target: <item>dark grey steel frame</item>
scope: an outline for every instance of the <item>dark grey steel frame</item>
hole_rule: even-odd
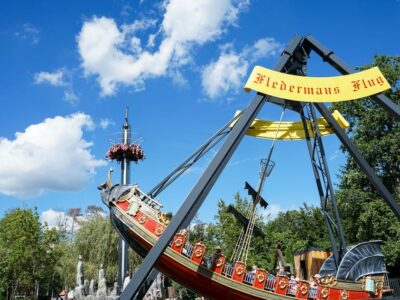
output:
[[[119,298],[125,300],[134,298],[152,270],[157,261],[179,228],[187,226],[200,207],[204,200],[241,141],[250,125],[263,105],[265,101],[277,102],[281,101],[288,103],[287,101],[271,97],[258,93],[247,108],[243,112],[241,117],[227,136],[222,146],[188,196],[162,235],[151,249],[129,284]],[[275,70],[282,72],[295,74],[297,69],[305,67],[304,55],[309,53],[308,49],[313,50],[329,63],[343,74],[348,74],[354,71],[344,65],[333,53],[311,36],[303,37],[297,36],[289,43],[288,47],[284,50]],[[313,104],[328,122],[344,146],[364,171],[373,185],[388,204],[396,215],[400,218],[400,207],[355,146],[340,127],[324,104]],[[397,120],[400,120],[400,108],[384,95],[377,95],[372,98]],[[299,112],[304,107],[304,103],[289,103],[289,107],[297,108]]]
[[[336,266],[340,265],[339,264],[346,246],[340,218],[336,203],[335,196],[326,158],[321,136],[318,125],[318,121],[313,107],[310,103],[306,105],[310,110],[310,116],[307,118],[303,109],[300,113],[301,118],[306,137],[306,141],[309,153],[311,164],[316,182],[320,198],[321,208],[326,222],[331,245],[334,259]],[[309,121],[310,126],[306,125]]]
[[[118,272],[117,276],[118,290],[117,289],[118,295],[121,291],[123,286],[124,280],[127,274],[125,273],[129,270],[128,245],[120,235],[118,246]],[[125,117],[125,121],[122,127],[122,143],[126,145],[130,145],[131,141],[131,129],[128,118],[128,108],[126,108]],[[126,158],[124,158],[121,163],[121,184],[126,185],[130,183],[130,161]]]

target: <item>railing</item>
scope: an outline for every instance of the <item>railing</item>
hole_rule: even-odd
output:
[[[298,282],[291,280],[290,279],[287,293],[287,295],[295,296],[297,291],[298,286]]]
[[[287,295],[292,296],[296,296],[297,290],[300,284],[296,281],[290,280],[288,286]],[[275,291],[275,284],[277,279],[274,277],[268,277],[265,282],[264,289],[268,291]],[[190,259],[194,248],[194,247],[188,243],[185,243],[182,249],[182,254]],[[234,270],[232,266],[228,263],[229,264],[224,264],[221,274],[229,278],[231,278]],[[254,285],[253,284],[255,277],[255,272],[247,272],[243,279],[243,283],[250,285]],[[400,278],[396,279],[390,279],[390,285],[394,288],[395,294],[400,295]],[[317,287],[310,287],[308,297],[308,299],[316,299],[318,290]],[[210,259],[210,257],[204,256],[203,262],[208,262]]]
[[[245,274],[243,281],[245,283],[252,285],[254,280],[255,274],[251,272],[249,272]]]
[[[299,282],[294,280],[290,280],[288,286],[286,295],[295,297],[297,293],[297,289],[299,288]],[[264,290],[270,291],[274,292],[277,278],[268,276],[265,282]],[[231,279],[234,269],[232,265],[228,263],[224,263],[221,274]],[[188,243],[184,243],[181,254],[189,258],[191,258],[193,252],[194,246]],[[394,290],[394,294],[398,296],[400,295],[400,277],[395,279],[390,279],[390,285]],[[255,278],[255,272],[247,272],[243,278],[243,283],[250,285],[253,285]],[[308,299],[316,299],[318,292],[318,287],[309,287]],[[211,261],[211,257],[207,256],[203,256],[203,264],[209,268],[207,262]],[[385,286],[389,284],[389,282],[385,282]],[[399,297],[394,299],[400,299]]]
[[[267,290],[274,290],[276,278],[267,278],[266,283],[264,289]]]
[[[141,190],[137,187],[136,186],[136,190],[139,194],[139,197],[150,207],[158,211],[163,207],[163,205],[155,199],[152,198],[146,194]]]
[[[389,284],[391,289],[393,289],[393,295],[395,299],[400,299],[400,278],[389,278]]]
[[[190,258],[192,254],[193,250],[193,246],[189,245],[191,244],[186,243],[183,248],[182,250],[182,254]]]
[[[387,290],[391,288],[393,292],[394,299],[400,299],[400,278],[385,278],[384,287]],[[297,281],[290,280],[289,283],[287,293],[288,296],[296,296],[299,285]],[[277,279],[274,277],[268,277],[265,282],[264,289],[268,291],[275,291],[275,284]],[[221,274],[231,279],[234,269],[228,262],[223,267]],[[185,243],[182,249],[182,254],[190,259],[192,254],[194,247],[188,243]],[[253,285],[253,283],[256,275],[252,272],[247,272],[243,279],[243,283]],[[309,288],[308,299],[316,299],[318,292],[318,287],[312,286]],[[203,262],[208,262],[211,258],[207,256],[204,256]]]
[[[316,299],[318,290],[317,287],[310,287],[309,294],[308,298],[311,299]]]
[[[233,267],[229,266],[230,265],[225,264],[223,269],[222,274],[228,277],[231,277],[233,272]]]
[[[207,255],[204,255],[203,258],[203,263],[206,267],[207,266],[208,269],[211,269],[212,263],[212,257]]]

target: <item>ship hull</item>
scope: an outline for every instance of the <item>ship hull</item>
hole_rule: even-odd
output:
[[[189,289],[209,299],[236,299],[240,300],[251,299],[277,300],[282,299],[308,299],[305,297],[298,298],[293,295],[278,294],[276,290],[269,290],[257,288],[251,285],[236,281],[226,275],[218,274],[210,270],[205,266],[194,261],[169,247],[168,246],[156,263],[156,268],[164,274]],[[153,231],[159,229],[160,224],[150,226],[151,228],[146,227],[151,218],[147,215],[146,222],[142,222],[144,214],[138,213],[135,218],[127,213],[128,209],[126,203],[111,205],[110,215],[112,223],[119,233],[135,252],[144,257],[156,242],[158,237],[161,233],[155,235]],[[341,289],[331,287],[318,287],[318,292],[308,298],[328,300],[337,299],[346,299],[350,300],[363,299],[381,299],[380,295],[371,295],[361,290],[360,285],[352,283],[341,284]],[[328,291],[327,298],[320,294],[322,291]],[[150,220],[154,223],[156,220]]]
[[[250,295],[234,290],[229,285],[225,286],[211,280],[213,276],[213,272],[202,266],[198,265],[196,271],[183,265],[178,261],[163,253],[156,264],[157,269],[164,274],[180,284],[201,295],[207,298],[216,300],[221,299],[236,299],[240,300],[253,299],[270,299],[272,300],[283,299],[276,296],[270,298],[250,296]],[[124,222],[113,213],[111,213],[112,222],[118,231],[131,248],[141,256],[144,257],[152,247],[152,245],[138,234],[133,228],[129,228]],[[293,297],[286,297],[289,299],[293,299]]]

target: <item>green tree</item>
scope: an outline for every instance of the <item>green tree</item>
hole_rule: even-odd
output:
[[[327,232],[326,225],[323,215],[320,209],[315,207],[304,204],[297,210],[293,210],[279,213],[276,219],[269,222],[265,227],[265,231],[268,235],[267,241],[271,252],[270,260],[274,258],[275,253],[271,251],[275,246],[277,241],[281,241],[284,246],[284,254],[286,262],[292,264],[293,262],[293,253],[302,250],[313,247],[318,247],[324,249],[329,249],[330,247],[329,237]]]
[[[249,267],[254,264],[271,271],[275,257],[275,248],[278,241],[282,242],[285,248],[284,253],[286,262],[292,264],[293,262],[293,253],[297,251],[312,247],[319,247],[325,249],[330,248],[329,239],[324,218],[320,209],[315,207],[304,204],[301,208],[281,213],[274,219],[265,224],[262,213],[260,209],[256,218],[256,225],[265,232],[265,237],[252,237],[248,260]],[[218,210],[213,224],[208,224],[204,239],[206,244],[209,249],[219,244],[223,249],[225,255],[230,259],[239,236],[242,226],[233,215],[227,212],[227,204],[221,199],[218,203]],[[249,206],[249,202],[237,193],[234,197],[234,207],[245,215]]]
[[[29,298],[34,298],[37,290],[41,294],[46,294],[46,290],[53,288],[55,284],[53,275],[56,269],[58,261],[61,255],[61,249],[58,247],[60,236],[56,230],[50,229],[45,225],[41,225],[38,214],[36,210],[24,209],[17,208],[8,212],[0,222],[0,251],[1,255],[0,266],[0,297],[10,299],[18,294],[24,295]]]
[[[399,222],[380,196],[376,192],[365,175],[349,155],[341,173],[339,188],[337,195],[338,202],[341,213],[348,242],[354,244],[365,240],[382,239],[385,243],[383,248],[386,258],[386,263],[393,274],[399,275],[400,265],[400,227]],[[373,100],[368,98],[359,100],[336,103],[333,108],[338,109],[351,124],[350,135],[353,141],[371,166],[376,172],[390,192],[399,200],[400,182],[400,136],[399,123],[392,117]],[[381,55],[383,56],[375,56],[373,64],[358,68],[363,69],[378,66],[393,88],[385,93],[394,103],[400,104],[399,82],[400,78],[400,56],[393,57]]]
[[[186,300],[194,300],[200,296],[190,290],[173,281],[172,284],[173,288],[174,286],[180,298]]]
[[[76,266],[78,261],[78,256],[82,255],[85,268],[85,278],[97,280],[99,267],[102,263],[106,274],[106,279],[110,287],[116,279],[118,270],[118,246],[119,236],[111,224],[109,218],[98,213],[96,214],[91,214],[88,219],[79,223],[80,228],[75,231],[72,243],[67,240],[64,241],[64,251],[61,263],[61,269],[65,285],[69,287],[75,287]],[[138,255],[129,249],[129,257],[130,269],[134,270],[141,260]]]
[[[206,237],[205,241],[208,248],[211,249],[218,245],[222,248],[225,256],[229,259],[231,258],[241,231],[243,227],[243,225],[237,221],[233,214],[227,212],[228,206],[224,200],[219,199],[217,213],[215,217],[215,223],[207,225]],[[268,261],[268,256],[266,253],[264,237],[252,236],[251,242],[251,246],[249,251],[248,264],[251,265],[256,263],[261,264],[266,264]],[[249,207],[249,201],[245,198],[241,197],[239,193],[234,194],[234,202],[232,205],[246,217]],[[265,225],[260,209],[256,214],[256,226],[262,229]]]

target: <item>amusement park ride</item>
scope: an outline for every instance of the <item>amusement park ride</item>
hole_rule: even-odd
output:
[[[301,90],[293,84],[277,87],[283,80],[297,80],[305,86],[308,79],[306,67],[311,50],[344,75],[358,76],[333,53],[311,36],[299,37],[294,38],[283,52],[274,72],[256,66],[245,87],[257,92],[249,106],[238,114],[162,181],[146,194],[136,185],[112,185],[110,180],[103,186],[101,194],[102,200],[110,209],[112,223],[128,245],[144,258],[143,263],[121,295],[120,299],[141,298],[141,287],[154,277],[155,268],[184,286],[210,299],[382,299],[387,288],[385,279],[387,274],[379,241],[369,241],[353,246],[346,245],[322,141],[324,135],[334,133],[367,176],[371,183],[396,215],[400,218],[400,207],[384,185],[343,130],[349,125],[339,112],[331,113],[323,103],[354,99],[349,96],[340,97],[341,79],[347,76],[336,77],[338,85],[326,90],[317,86],[312,93],[306,86]],[[256,207],[268,205],[261,195],[265,181],[273,166],[271,158],[275,142],[280,139],[305,139],[320,198],[321,207],[328,229],[332,254],[324,263],[319,271],[321,277],[314,286],[305,280],[292,282],[283,272],[271,276],[268,271],[260,268],[248,273],[246,263],[251,237],[257,230],[254,220]],[[251,136],[272,139],[273,143],[266,159],[262,160],[260,180],[256,190],[246,182],[246,188],[253,199],[246,217],[235,210],[231,211],[244,225],[231,260],[221,254],[207,267],[206,247],[200,242],[190,246],[183,228],[187,227],[246,133]],[[155,198],[177,178],[224,138],[225,140],[215,156],[178,211],[170,221],[162,210],[162,206]],[[373,85],[385,87],[378,93],[368,94],[396,120],[400,118],[400,108],[380,92],[389,87],[379,71],[375,70],[380,74]],[[281,106],[283,110],[279,123],[255,119],[261,107],[267,102]],[[144,156],[142,150],[134,146],[111,151],[108,157],[121,161],[125,159],[136,160]],[[287,109],[296,112],[300,115],[301,122],[282,122],[283,112]],[[352,91],[356,91],[364,81],[359,79],[353,79]],[[297,99],[287,93],[295,94],[296,89],[298,94],[305,93],[309,99]],[[282,77],[277,82],[270,82],[269,72]],[[275,88],[277,94],[264,90],[270,85]],[[322,117],[317,119],[317,110]],[[335,82],[334,78],[326,80]]]

